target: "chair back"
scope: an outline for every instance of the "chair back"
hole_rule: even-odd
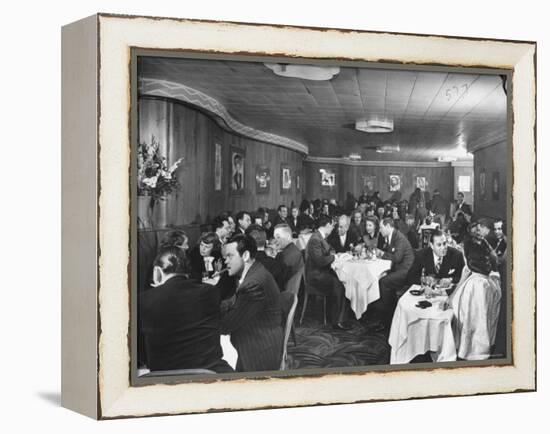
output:
[[[305,266],[303,264],[294,275],[292,275],[285,285],[284,291],[286,292],[290,292],[296,295],[298,295],[302,278],[303,280]]]
[[[280,294],[281,296],[281,303],[283,312],[285,316],[284,336],[282,358],[280,368],[280,370],[284,370],[286,367],[287,355],[287,347],[290,334],[293,322],[298,300],[297,295],[289,291],[285,291]]]
[[[434,229],[422,229],[421,234],[421,248],[425,248],[429,246],[430,239],[431,235],[434,231]]]

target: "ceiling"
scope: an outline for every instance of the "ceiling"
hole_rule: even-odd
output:
[[[241,123],[258,130],[286,137],[309,146],[309,156],[338,158],[358,152],[364,160],[432,161],[439,157],[456,155],[460,159],[469,158],[461,146],[478,146],[493,137],[506,137],[506,99],[501,78],[497,75],[375,69],[342,67],[338,75],[327,81],[315,81],[277,76],[262,63],[234,61],[149,57],[140,57],[138,72],[140,78],[172,81],[190,87],[213,97],[226,108],[230,115]],[[354,124],[357,119],[389,119],[394,121],[394,132],[377,134],[355,131]],[[389,154],[376,153],[374,146],[399,145],[401,151]]]

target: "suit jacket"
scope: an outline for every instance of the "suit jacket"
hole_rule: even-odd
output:
[[[428,247],[418,251],[414,262],[409,272],[407,281],[411,285],[420,283],[423,268],[426,275],[432,275],[438,278],[451,278],[454,285],[457,284],[460,280],[464,266],[463,254],[456,249],[449,247],[445,256],[442,261],[439,272],[436,272],[435,267],[433,251],[430,247]]]
[[[283,266],[283,289],[286,284],[291,277],[302,267],[304,263],[302,253],[295,244],[291,242],[283,249],[278,253],[275,259]]]
[[[354,232],[348,230],[345,237],[344,244],[342,245],[338,231],[334,229],[327,239],[330,246],[334,249],[336,253],[348,252],[350,249],[350,245],[353,244],[355,245],[358,241],[357,237]]]
[[[414,252],[408,240],[401,232],[394,228],[389,245],[386,244],[384,237],[380,237],[380,240],[383,245],[384,255],[381,257],[392,261],[391,269],[385,279],[387,286],[398,288],[400,289],[407,282],[407,275],[414,261]]]
[[[140,300],[141,325],[147,353],[147,366],[153,371],[162,370],[204,368],[222,372],[232,371],[230,367],[222,360],[222,350],[220,344],[220,306],[219,293],[217,288],[194,280],[188,280],[181,276],[173,276],[161,286],[142,292]]]
[[[202,279],[202,273],[206,271],[204,260],[204,258],[200,255],[199,244],[189,251],[189,260],[191,268],[191,277],[195,279]],[[221,253],[216,250],[212,250],[211,254],[214,258],[213,263],[221,258]]]
[[[282,264],[274,258],[271,257],[266,254],[265,251],[257,251],[255,258],[257,262],[258,261],[269,271],[274,278],[278,286],[280,291],[284,291],[284,274],[285,270]]]
[[[334,272],[331,268],[331,264],[336,257],[330,253],[330,246],[326,240],[324,239],[319,231],[315,231],[311,236],[306,247],[306,254],[305,270],[307,277],[308,283],[321,289],[331,289],[326,287],[329,282],[332,282],[334,276]]]
[[[288,218],[284,219],[278,214],[277,214],[273,222],[273,227],[274,227],[279,224],[286,224],[290,226],[289,220]]]
[[[310,215],[306,214],[300,214],[298,218],[298,231],[304,230],[305,229],[309,229],[313,230],[315,226],[315,221]]]
[[[300,223],[299,216],[296,218],[296,222],[292,217],[288,217],[287,222],[290,227],[292,231],[293,236],[295,236],[296,237],[299,232],[299,221]]]
[[[455,215],[457,211],[461,211],[466,214],[470,216],[472,215],[472,210],[470,205],[464,202],[460,205],[457,204],[459,203],[455,203]]]
[[[273,370],[279,369],[282,355],[283,337],[281,303],[279,290],[273,277],[259,261],[254,261],[243,280],[236,290],[234,300],[222,314],[221,325],[221,334],[230,334],[232,343],[238,352],[237,371],[243,372]]]

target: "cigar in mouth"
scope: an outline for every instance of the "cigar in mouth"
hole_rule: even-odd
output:
[[[228,272],[228,271],[227,267],[226,269],[222,269],[222,270],[213,274],[211,278],[213,278],[217,277],[226,272]]]

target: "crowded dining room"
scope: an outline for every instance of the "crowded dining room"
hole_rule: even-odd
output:
[[[136,264],[133,294],[137,306],[135,322],[138,376],[222,374],[405,365],[487,361],[510,356],[509,230],[510,213],[508,76],[497,70],[352,62],[334,62],[181,54],[164,57],[158,54],[138,56],[134,192]]]

